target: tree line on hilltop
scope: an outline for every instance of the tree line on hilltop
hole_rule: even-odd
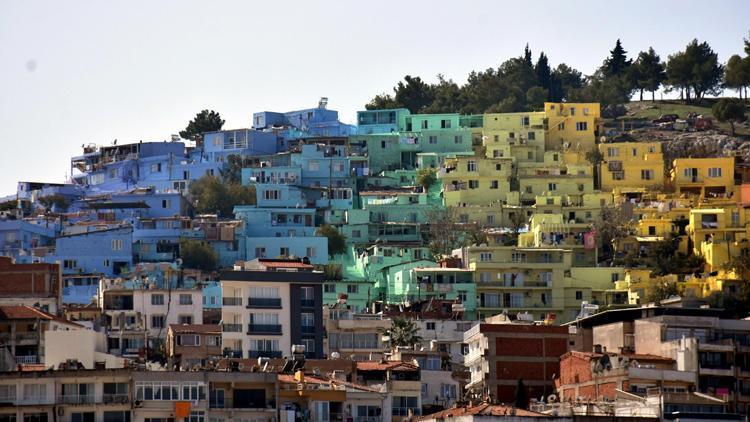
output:
[[[747,89],[750,84],[750,39],[744,39],[745,58],[734,54],[724,66],[707,42],[694,39],[681,51],[669,55],[665,62],[653,48],[640,52],[633,58],[629,58],[619,38],[600,67],[592,75],[587,75],[562,62],[553,69],[545,52],[540,52],[535,62],[528,44],[521,56],[508,59],[497,67],[470,73],[465,84],[461,85],[439,73],[437,83],[428,83],[418,76],[407,75],[393,87],[392,93],[384,92],[373,97],[365,106],[369,110],[378,109],[407,108],[413,113],[449,113],[474,114],[540,110],[545,102],[601,102],[604,117],[614,117],[624,112],[622,104],[628,102],[635,92],[642,101],[644,92],[651,92],[651,100],[655,102],[655,93],[661,86],[668,92],[680,92],[680,98],[688,102],[700,101],[705,95],[718,95],[723,88],[736,89],[747,101]]]

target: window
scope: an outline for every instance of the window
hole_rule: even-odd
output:
[[[535,140],[535,132],[531,131],[532,132],[528,132],[527,137],[528,135],[528,140]]]
[[[316,255],[316,248],[314,247],[307,247],[306,250],[306,256],[309,257],[315,257]]]
[[[288,256],[290,255],[290,251],[288,247],[280,247],[280,250],[279,255],[282,256]]]
[[[308,170],[311,171],[319,171],[320,169],[320,162],[316,160],[310,160],[308,163]]]
[[[441,394],[440,392],[441,397],[446,398],[455,398],[457,397],[456,392],[456,385],[454,384],[441,384]]]
[[[553,191],[557,190],[557,188],[556,183],[548,183],[548,190]]]
[[[467,298],[467,291],[463,290],[459,290],[458,292],[457,290],[457,297],[460,302],[466,302]]]
[[[717,178],[722,177],[722,169],[720,168],[709,168],[708,171],[708,177],[713,178]]]
[[[569,108],[570,110],[570,116],[575,116],[575,107],[571,107]]]
[[[179,324],[188,324],[188,325],[193,323],[192,315],[180,315],[179,318]]]
[[[450,128],[451,128],[451,121],[449,120],[441,120],[441,128],[445,129]]]
[[[428,138],[428,143],[431,144],[437,144],[437,136],[434,135],[430,135]]]
[[[279,351],[279,340],[273,340],[252,339],[250,342],[250,351]]]
[[[426,325],[426,330],[430,330],[434,331],[435,329],[436,323],[434,322],[427,322]]]
[[[456,144],[460,144],[464,141],[463,140],[461,135],[458,135],[454,136],[454,143]]]
[[[515,134],[514,132],[510,132],[509,134],[509,138],[511,139],[515,139]]]
[[[324,292],[327,293],[336,293],[336,285],[332,283],[326,283],[328,284],[324,284]]]
[[[529,120],[529,116],[522,116],[521,119],[521,125],[524,126],[529,126],[530,122]]]
[[[415,415],[417,415],[420,413],[420,409],[418,406],[418,397],[402,396],[393,396],[392,401],[392,416],[407,416],[410,412]]]
[[[614,147],[610,147],[607,149],[607,153],[608,157],[615,157],[619,156],[619,148]]]
[[[42,412],[38,413],[24,413],[23,416],[23,421],[26,422],[48,422],[48,417],[46,412]]]
[[[164,305],[164,295],[162,294],[152,294],[151,297],[151,305]]]
[[[499,142],[499,135],[495,135],[493,136],[494,142]]]
[[[266,256],[266,249],[263,247],[259,247],[255,248],[255,257],[258,258],[265,258]]]
[[[162,208],[169,208],[171,205],[171,199],[166,199],[162,200]]]
[[[191,411],[190,415],[185,419],[185,422],[205,422],[205,412],[203,411]]]
[[[358,292],[358,285],[356,284],[348,284],[347,287],[347,293],[350,294],[357,294]]]
[[[95,412],[74,412],[72,413],[71,414],[71,422],[95,422]]]
[[[179,297],[179,304],[182,305],[192,305],[193,303],[191,294],[180,294]]]
[[[586,131],[587,129],[587,122],[577,122],[576,125],[576,130],[579,131]]]
[[[123,248],[123,244],[122,239],[112,239],[111,242],[111,249],[114,251],[121,251]]]
[[[313,353],[316,351],[315,348],[315,340],[313,339],[302,339],[302,343],[305,348],[305,352],[308,353]]]
[[[472,160],[467,162],[467,171],[470,172],[476,172],[477,170],[477,162]]]
[[[480,261],[483,262],[488,262],[492,260],[492,253],[490,252],[481,252],[480,255]]]
[[[532,151],[528,151],[527,154],[527,159],[532,160],[534,159],[534,153]]]
[[[314,313],[310,313],[304,312],[306,313],[301,313],[301,326],[304,327],[314,327],[315,323],[314,322]]]
[[[641,179],[644,180],[652,180],[653,178],[653,170],[642,169],[641,172]]]
[[[428,129],[428,122],[427,120],[423,120],[421,123],[421,128],[424,129]]]
[[[66,259],[68,260],[63,260],[63,268],[68,269],[73,269],[77,267],[77,262],[76,260],[72,260]]]
[[[23,387],[23,399],[30,402],[43,402],[46,398],[46,384],[25,384]]]
[[[565,130],[565,127],[564,122],[562,122],[558,124],[558,130],[561,131]]]
[[[361,236],[361,230],[352,230],[352,237],[355,238],[360,238]]]
[[[576,300],[582,300],[583,298],[583,292],[581,291],[576,291],[575,294]]]
[[[483,272],[479,274],[480,283],[481,282],[490,282],[491,280],[491,274],[489,273]]]
[[[152,315],[151,318],[151,327],[154,328],[164,328],[165,326],[165,316],[163,315]]]
[[[266,200],[276,200],[280,199],[280,191],[271,189],[272,190],[267,190],[263,191],[263,198]]]
[[[155,163],[150,165],[150,172],[153,173],[157,173],[161,172],[161,163]]]
[[[177,345],[184,346],[200,346],[200,336],[191,334],[183,334],[176,337]]]
[[[424,399],[428,398],[429,394],[428,389],[429,384],[427,383],[422,383],[421,386],[421,397]]]
[[[380,406],[365,405],[357,406],[357,418],[354,420],[360,420],[364,421],[373,420],[380,420],[382,410]]]
[[[130,411],[103,411],[103,422],[130,422],[131,420]]]
[[[491,224],[490,225],[495,223],[495,215],[491,214],[488,214],[486,217],[487,224]]]
[[[469,184],[469,189],[477,189],[479,185],[479,181],[477,180],[469,180],[468,186]]]

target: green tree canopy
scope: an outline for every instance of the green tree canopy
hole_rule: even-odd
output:
[[[686,101],[691,102],[691,92],[696,100],[700,100],[706,94],[719,95],[724,70],[718,60],[718,56],[706,42],[699,43],[696,38],[686,46],[685,50],[669,56],[667,64],[667,80],[670,85],[684,92]]]
[[[182,138],[196,141],[197,142],[202,142],[203,137],[203,133],[220,130],[223,126],[225,122],[217,111],[209,110],[205,109],[200,112],[190,121],[185,129],[179,133]]]
[[[746,119],[744,103],[740,100],[732,98],[730,99],[724,98],[716,102],[712,108],[713,115],[721,122],[729,122],[730,124],[732,136],[735,136],[735,124],[743,121]]]
[[[620,39],[617,39],[615,46],[610,52],[610,54],[605,60],[602,66],[601,70],[604,77],[607,78],[615,76],[625,76],[632,62],[633,61],[627,58],[627,53],[622,46]]]
[[[742,99],[743,90],[746,91],[748,86],[750,86],[750,56],[743,58],[738,55],[732,55],[728,61],[725,69],[724,82],[725,87],[738,90],[739,98]],[[745,98],[747,101],[747,94],[745,91]]]
[[[323,236],[327,238],[328,246],[328,253],[330,257],[342,254],[346,252],[346,236],[340,232],[337,228],[331,225],[323,225],[317,229],[316,234],[319,236]]]
[[[419,329],[414,321],[414,320],[401,317],[395,317],[392,321],[392,326],[387,332],[387,334],[390,338],[391,345],[395,347],[411,347],[415,344],[420,343],[423,339],[418,335]]]
[[[204,271],[213,271],[217,269],[218,265],[218,255],[214,249],[209,245],[198,240],[190,239],[181,239],[180,244],[180,256],[182,260],[182,264],[184,268],[197,269]]]
[[[640,52],[631,70],[636,89],[640,91],[640,100],[643,101],[643,92],[648,91],[652,93],[652,102],[655,101],[655,92],[666,79],[666,67],[659,56],[651,46],[648,51]]]
[[[234,207],[238,205],[256,205],[255,185],[243,186],[239,184],[230,184],[222,182],[220,178],[210,175],[206,175],[190,184],[189,192],[189,196],[196,210],[200,214],[216,214],[222,217],[228,217],[232,216]]]
[[[423,188],[424,192],[428,192],[431,186],[433,186],[437,181],[437,176],[435,170],[430,168],[423,168],[416,171],[416,183]]]

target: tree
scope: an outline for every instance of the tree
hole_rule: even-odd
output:
[[[391,109],[400,108],[403,106],[396,102],[392,95],[385,93],[377,95],[365,105],[366,110],[370,110]]]
[[[691,102],[691,90],[694,95],[695,100],[699,100],[707,93],[715,95],[719,94],[724,69],[718,62],[718,56],[706,42],[699,43],[696,38],[687,45],[685,50],[670,56],[667,65],[667,75],[670,85],[684,91],[686,101]]]
[[[241,183],[241,171],[243,167],[242,157],[236,154],[231,154],[226,157],[226,162],[223,167],[220,171],[222,178],[225,183]]]
[[[432,86],[433,94],[433,100],[431,104],[424,109],[424,113],[454,113],[466,106],[466,99],[462,92],[461,87],[452,80],[446,80],[443,75],[438,74],[438,84]]]
[[[602,256],[603,259],[609,259],[614,258],[617,243],[634,233],[634,224],[631,218],[627,216],[621,207],[611,206],[606,206],[601,209],[600,218],[595,221],[594,228],[600,239],[603,251]]]
[[[738,55],[733,55],[728,61],[725,68],[724,81],[724,86],[731,89],[737,89],[739,96],[739,98],[742,99],[743,90],[747,91],[747,88],[750,84],[750,57],[742,58]],[[745,91],[745,100],[747,100],[747,94]]]
[[[604,77],[606,78],[614,76],[624,76],[627,72],[632,62],[631,60],[627,59],[626,52],[622,46],[620,39],[617,39],[615,46],[610,52],[610,56],[606,58],[601,69]]]
[[[549,91],[552,86],[552,71],[549,65],[548,59],[544,52],[541,52],[539,57],[534,67],[535,72],[538,86]]]
[[[201,143],[203,139],[203,133],[220,130],[223,126],[225,122],[217,111],[204,109],[199,113],[190,121],[185,129],[179,133],[182,138],[196,141],[196,143]]]
[[[531,110],[538,110],[543,109],[544,103],[547,99],[549,95],[549,91],[545,89],[540,86],[534,86],[529,89],[526,93],[526,99],[527,107]]]
[[[316,234],[327,238],[328,246],[328,253],[330,257],[341,254],[346,253],[346,236],[341,233],[337,228],[331,225],[323,225],[316,230]]]
[[[663,300],[667,299],[670,297],[679,295],[677,284],[673,282],[663,281],[654,282],[654,286],[650,289],[648,294],[646,298],[648,302],[652,302],[657,304]]]
[[[392,326],[387,332],[387,334],[390,338],[391,346],[396,347],[411,347],[421,342],[422,338],[418,335],[419,329],[413,320],[402,317],[395,317],[392,321]]]
[[[67,212],[71,204],[69,200],[65,196],[58,194],[54,194],[38,198],[39,203],[47,209],[51,211],[54,206],[54,210],[60,212]]]
[[[438,207],[426,212],[427,227],[426,242],[434,258],[437,259],[445,255],[449,255],[456,249],[473,244],[485,243],[487,241],[486,232],[486,228],[476,222],[461,222],[456,207]]]
[[[515,393],[515,397],[514,406],[520,409],[527,409],[528,405],[528,392],[526,387],[522,379],[518,379]]]
[[[666,79],[666,66],[661,61],[659,56],[651,46],[647,52],[640,52],[635,62],[632,67],[632,75],[634,80],[635,86],[640,92],[640,101],[643,101],[643,90],[652,92],[652,102],[655,102],[655,92]]]
[[[18,207],[18,201],[16,200],[11,200],[0,203],[0,211],[7,211],[11,210],[19,208]]]
[[[428,168],[423,168],[416,171],[416,183],[424,189],[422,190],[426,193],[429,191],[430,187],[434,185],[437,181],[437,177],[434,169]]]
[[[227,217],[233,215],[233,210],[236,205],[256,205],[256,194],[254,185],[247,186],[243,186],[239,184],[225,184],[216,176],[206,175],[191,183],[189,189],[189,196],[196,210],[200,214],[216,214],[223,217]]]
[[[736,136],[735,129],[735,123],[741,122],[746,119],[745,110],[745,106],[742,101],[734,98],[730,99],[724,98],[714,104],[712,111],[713,115],[721,122],[729,122],[730,124],[732,136]]]
[[[529,219],[526,213],[523,209],[517,209],[516,211],[509,213],[509,227],[511,231],[513,238],[514,243],[517,245],[518,239],[522,228],[523,228],[529,223]]]
[[[408,109],[413,113],[420,113],[433,102],[434,96],[432,86],[422,81],[421,77],[413,77],[406,74],[404,81],[400,81],[394,89],[395,94],[394,98],[395,102]]]
[[[570,67],[563,63],[561,63],[553,70],[551,76],[550,101],[556,102],[560,102],[571,98],[571,94],[575,91],[583,87],[584,83],[583,75],[578,71]]]
[[[184,268],[197,269],[208,272],[216,270],[218,266],[218,255],[214,249],[209,245],[200,241],[192,239],[181,239],[180,244],[180,256],[182,260],[182,264]]]

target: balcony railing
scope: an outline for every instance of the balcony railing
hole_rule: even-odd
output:
[[[315,302],[314,299],[301,299],[301,306],[305,308],[312,308],[315,306]]]
[[[254,298],[250,297],[252,298],[248,298],[248,303],[247,308],[281,308],[281,298]]]
[[[242,324],[223,324],[222,327],[223,328],[223,332],[242,332]]]
[[[241,306],[242,304],[242,298],[240,297],[224,297],[223,296],[222,301],[223,306]]]
[[[282,328],[280,324],[248,324],[248,334],[269,334],[282,335]]]
[[[38,356],[34,355],[31,355],[27,356],[15,356],[15,360],[16,364],[37,364],[39,361]]]
[[[57,404],[92,404],[96,401],[94,395],[57,395]]]
[[[304,334],[314,334],[316,331],[316,327],[314,326],[308,326],[304,325],[302,326],[301,327],[301,332]]]
[[[272,402],[255,402],[257,403],[243,401],[239,403],[235,403],[232,397],[224,397],[223,399],[217,398],[209,401],[209,408],[214,409],[269,409],[273,411],[274,407]]]
[[[231,349],[228,348],[223,351],[223,356],[229,358],[242,358],[242,352],[241,350]]]
[[[265,351],[253,350],[249,350],[248,353],[248,358],[252,359],[260,357],[277,358],[281,358],[282,356],[282,352],[280,351]]]
[[[129,394],[103,394],[101,402],[105,404],[126,404],[130,402]]]

